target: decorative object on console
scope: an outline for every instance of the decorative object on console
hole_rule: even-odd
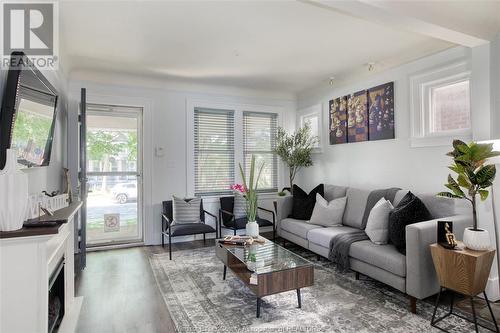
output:
[[[376,87],[368,89],[368,95],[369,140],[371,141],[390,139],[395,139],[394,114],[394,82],[390,82]]]
[[[338,226],[342,225],[342,217],[343,217],[347,199],[346,197],[337,198],[329,202],[320,194],[316,192],[316,201],[309,223],[313,224],[327,227]]]
[[[348,133],[347,142],[358,142],[367,141],[369,137],[368,134],[368,108],[367,91],[363,90],[350,95],[347,101],[347,128]]]
[[[311,135],[310,130],[310,125],[306,122],[303,127],[300,128],[291,135],[287,134],[283,128],[279,127],[277,132],[276,143],[276,147],[274,151],[283,161],[289,167],[289,174],[290,188],[293,195],[293,182],[296,175],[299,170],[304,167],[308,167],[313,165],[311,155],[317,142],[318,138]]]
[[[0,191],[2,200],[0,200],[0,231],[11,231],[21,229],[26,215],[28,200],[28,178],[26,174],[18,168],[16,151],[11,149],[7,149],[7,157],[5,167],[0,172]]]
[[[68,196],[68,203],[72,203],[73,201],[72,189],[71,182],[71,178],[69,169],[65,168],[63,168],[65,184],[65,189],[63,193],[67,194]]]
[[[246,217],[247,215],[246,234],[247,236],[258,237],[259,235],[259,226],[257,222],[258,197],[257,193],[259,180],[264,166],[262,162],[257,175],[255,179],[255,157],[256,156],[252,155],[251,160],[249,178],[249,182],[247,182],[242,166],[239,164],[240,173],[243,181],[243,186],[239,185],[239,186],[236,185],[231,188],[237,192],[236,195],[243,195],[246,201]]]
[[[338,144],[347,143],[347,97],[343,96],[329,101],[329,139],[331,145]]]
[[[293,204],[291,218],[302,220],[310,220],[312,214],[316,203],[316,194],[320,194],[324,198],[324,184],[319,184],[308,194],[297,185],[293,185]]]
[[[431,220],[433,218],[423,202],[411,192],[408,192],[405,196],[389,215],[389,239],[401,254],[406,254],[406,226],[414,223]]]
[[[473,142],[469,144],[459,140],[453,140],[453,146],[454,150],[446,154],[454,159],[454,164],[448,167],[458,175],[456,180],[449,173],[448,182],[445,186],[452,192],[439,192],[438,196],[468,200],[472,204],[473,222],[473,227],[466,228],[464,232],[463,243],[470,249],[480,251],[488,250],[490,246],[490,238],[487,230],[478,228],[477,214],[476,210],[477,194],[483,202],[489,195],[489,189],[492,185],[496,174],[496,168],[494,164],[486,164],[489,158],[500,156],[500,152],[493,150],[493,143],[487,143],[479,144]]]

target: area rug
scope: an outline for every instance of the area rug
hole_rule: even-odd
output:
[[[150,261],[157,283],[178,332],[359,332],[441,332],[429,325],[434,305],[424,302],[418,302],[418,316],[409,312],[407,296],[379,282],[366,278],[355,280],[353,273],[341,273],[336,270],[335,266],[324,259],[320,262],[312,261],[315,266],[315,281],[314,286],[302,289],[302,309],[297,308],[297,300],[295,291],[264,297],[261,310],[261,318],[256,318],[256,298],[246,286],[228,270],[226,281],[222,280],[223,264],[216,258],[213,246],[192,250],[176,251],[173,260],[169,260],[168,254],[151,254]],[[454,333],[471,332],[474,326],[458,318],[449,317],[442,326]],[[444,307],[437,312],[440,316],[445,313]],[[306,257],[311,257],[311,253],[302,253]]]

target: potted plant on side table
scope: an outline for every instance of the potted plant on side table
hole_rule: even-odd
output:
[[[490,247],[490,239],[488,231],[483,229],[478,228],[477,213],[476,209],[477,203],[477,195],[483,201],[487,199],[489,194],[489,189],[492,185],[495,178],[496,172],[495,164],[486,164],[488,159],[496,156],[500,156],[500,152],[493,151],[493,144],[479,144],[474,142],[467,144],[459,140],[453,140],[453,146],[454,150],[446,154],[454,159],[454,164],[448,167],[457,174],[456,180],[450,173],[446,187],[452,192],[439,192],[438,196],[468,200],[471,203],[473,212],[473,226],[465,229],[463,239],[465,246],[470,249],[479,251],[486,250]]]
[[[256,179],[255,176],[255,156],[252,154],[250,167],[249,182],[247,183],[244,171],[240,163],[239,165],[240,173],[242,178],[243,184],[236,184],[231,187],[236,193],[236,195],[241,195],[245,198],[246,204],[247,223],[246,226],[246,235],[255,238],[259,237],[259,226],[256,220],[257,216],[258,200],[258,196],[257,192],[260,176],[264,166],[263,162],[260,167]]]

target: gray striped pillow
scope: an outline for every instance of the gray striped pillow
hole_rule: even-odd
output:
[[[237,194],[235,194],[234,201],[233,213],[236,219],[243,218],[247,216],[246,207],[246,202],[245,198],[241,195]]]
[[[201,198],[194,198],[188,201],[184,199],[172,196],[173,200],[173,224],[179,224],[200,223],[200,214]]]

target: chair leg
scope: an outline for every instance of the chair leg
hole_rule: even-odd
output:
[[[359,280],[360,278],[360,273],[359,272],[355,272],[355,280]]]
[[[162,239],[162,248],[164,248],[164,235],[163,230],[161,235]]]
[[[207,234],[203,233],[203,239],[205,245],[206,243],[206,235]]]
[[[233,229],[234,233],[234,236],[236,236],[236,229],[237,228]]]
[[[172,260],[172,256],[171,243],[171,237],[169,233],[169,259]]]

